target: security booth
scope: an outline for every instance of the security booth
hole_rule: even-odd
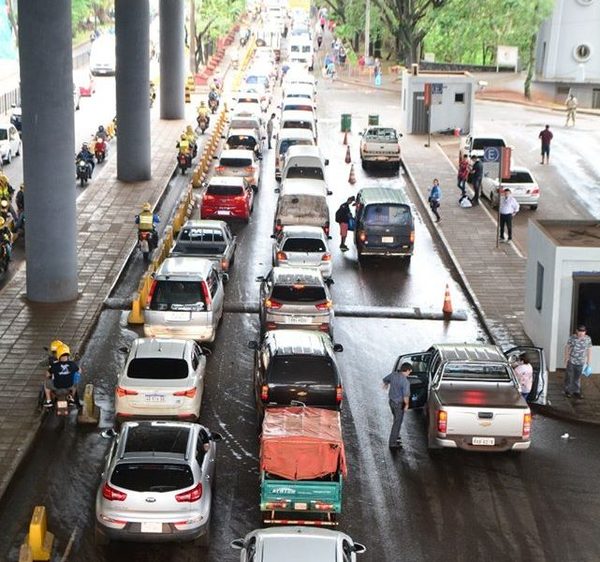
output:
[[[526,274],[524,327],[531,340],[546,351],[550,372],[564,367],[564,349],[568,338],[579,324],[584,324],[593,343],[591,367],[594,373],[600,373],[600,221],[587,221],[530,220],[528,227],[528,256]]]
[[[418,65],[413,65],[412,70],[404,70],[402,74],[402,87],[401,120],[403,130],[411,134],[421,134],[456,131],[456,134],[467,134],[472,130],[475,89],[475,80],[469,72],[432,72],[419,70]]]

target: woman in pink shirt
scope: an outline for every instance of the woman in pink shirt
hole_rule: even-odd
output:
[[[519,359],[519,364],[513,369],[516,375],[520,386],[521,393],[524,399],[527,399],[527,397],[531,391],[533,380],[533,368],[526,356],[522,355]]]

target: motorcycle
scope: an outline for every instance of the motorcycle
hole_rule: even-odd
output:
[[[145,262],[150,262],[150,254],[152,250],[156,248],[158,235],[154,229],[153,231],[139,231],[138,236],[138,245],[143,256]]]
[[[156,98],[156,88],[155,84],[151,81],[150,83],[149,98],[150,108],[152,108],[155,100]]]
[[[182,152],[179,152],[177,159],[179,168],[180,168],[182,175],[184,175],[187,169],[192,167],[191,166],[191,156]]]
[[[198,115],[197,118],[197,122],[202,134],[205,132],[209,125],[209,117],[205,115]]]
[[[103,162],[106,158],[107,154],[107,147],[108,149],[106,142],[102,138],[98,138],[95,143],[94,152],[96,159],[99,164]]]
[[[80,183],[81,187],[84,187],[91,178],[91,169],[89,163],[82,159],[79,159],[76,164],[76,176]]]
[[[213,97],[209,97],[208,104],[210,110],[212,114],[215,114],[217,110],[219,105],[219,101],[217,97],[215,96]]]
[[[5,273],[8,269],[10,259],[8,249],[5,242],[0,245],[0,274]]]

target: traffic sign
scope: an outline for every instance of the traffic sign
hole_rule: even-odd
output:
[[[484,151],[483,158],[484,162],[500,162],[500,157],[501,153],[499,147],[484,147]]]

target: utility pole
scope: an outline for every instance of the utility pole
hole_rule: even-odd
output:
[[[365,0],[365,44],[364,51],[365,63],[369,56],[370,32],[370,0]]]
[[[196,36],[195,13],[195,0],[190,0],[189,25],[189,36],[188,41],[189,45],[190,65],[190,73],[195,75],[196,71]]]

